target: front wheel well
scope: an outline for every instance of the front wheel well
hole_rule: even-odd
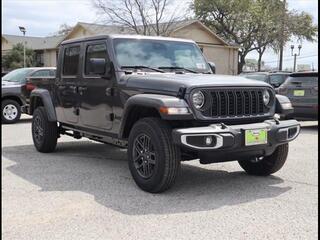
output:
[[[2,97],[2,101],[7,100],[11,100],[16,101],[21,107],[23,104],[23,103],[21,99],[19,97],[15,96],[4,96],[6,97]]]
[[[125,120],[125,124],[123,129],[121,138],[126,139],[128,138],[131,130],[134,124],[139,120],[143,118],[150,117],[152,117],[161,118],[161,117],[157,109],[152,107],[136,106],[132,106],[134,107],[131,107],[127,116]]]
[[[43,102],[41,98],[42,97],[32,97],[30,100],[30,115],[33,115],[34,110],[38,107],[40,106],[44,106]]]

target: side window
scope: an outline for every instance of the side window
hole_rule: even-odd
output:
[[[63,69],[63,75],[74,76],[78,74],[79,61],[80,47],[81,46],[76,46],[74,47],[69,47],[65,48],[64,52]]]
[[[282,75],[270,75],[270,83],[273,84],[279,85],[283,83],[284,79],[284,76]]]
[[[85,67],[85,75],[92,75],[91,70],[90,63],[90,59],[93,58],[101,58],[105,59],[105,62],[108,63],[109,61],[106,44],[95,44],[91,45],[88,45],[86,50]]]
[[[48,70],[38,70],[40,71],[37,71],[31,75],[34,77],[46,77],[51,76],[50,71]]]
[[[50,70],[50,76],[56,76],[56,70],[52,70],[51,72]]]

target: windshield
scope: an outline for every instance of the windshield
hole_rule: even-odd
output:
[[[34,70],[26,68],[19,68],[21,69],[17,69],[10,72],[4,76],[3,75],[2,80],[13,82],[22,82],[28,75],[30,73]]]
[[[210,72],[209,67],[204,58],[199,48],[195,44],[191,43],[171,41],[140,39],[114,39],[115,52],[118,63],[121,68],[139,66],[144,66],[149,68],[143,68],[143,70],[148,71],[152,68],[160,69],[166,71],[177,70],[181,69],[190,72]]]
[[[246,78],[260,81],[266,81],[266,75],[262,74],[250,74],[246,75],[242,75]]]

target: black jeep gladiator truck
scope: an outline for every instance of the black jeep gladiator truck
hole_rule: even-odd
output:
[[[238,76],[217,75],[213,64],[207,62],[194,41],[172,38],[116,35],[105,35],[62,41],[59,52],[56,78],[47,85],[36,84],[36,88],[31,92],[29,114],[33,115],[32,126],[33,141],[36,149],[41,152],[51,152],[55,150],[58,137],[63,134],[78,138],[84,137],[100,142],[113,144],[127,149],[128,163],[133,179],[141,189],[153,193],[165,191],[173,185],[179,172],[181,161],[200,159],[201,164],[237,160],[242,168],[249,174],[266,176],[276,172],[285,164],[288,152],[288,142],[296,138],[300,131],[300,124],[295,120],[280,121],[280,115],[292,113],[292,107],[288,98],[284,96],[276,95],[273,88],[267,83],[248,79]]]

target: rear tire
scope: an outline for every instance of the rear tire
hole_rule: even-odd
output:
[[[173,185],[180,170],[180,149],[175,145],[173,143],[171,134],[172,130],[165,122],[160,119],[154,118],[143,118],[134,124],[129,136],[128,143],[128,162],[130,171],[135,182],[142,190],[153,193],[157,193],[162,192],[168,189]]]
[[[289,146],[288,143],[287,143],[277,147],[275,151],[269,156],[263,157],[260,159],[256,158],[258,159],[246,160],[238,161],[240,165],[247,173],[251,175],[266,176],[274,173],[280,170],[283,166],[286,161],[288,153]]]
[[[2,101],[2,112],[1,110],[2,116],[2,123],[9,124],[15,123],[20,119],[21,113],[21,108],[20,104],[16,101],[14,100],[8,99]]]
[[[36,108],[33,114],[32,125],[32,135],[35,148],[40,152],[47,153],[52,152],[55,150],[57,142],[58,135],[58,131],[57,122],[53,122],[49,121],[47,115],[46,111],[44,107],[39,107],[37,108]]]

